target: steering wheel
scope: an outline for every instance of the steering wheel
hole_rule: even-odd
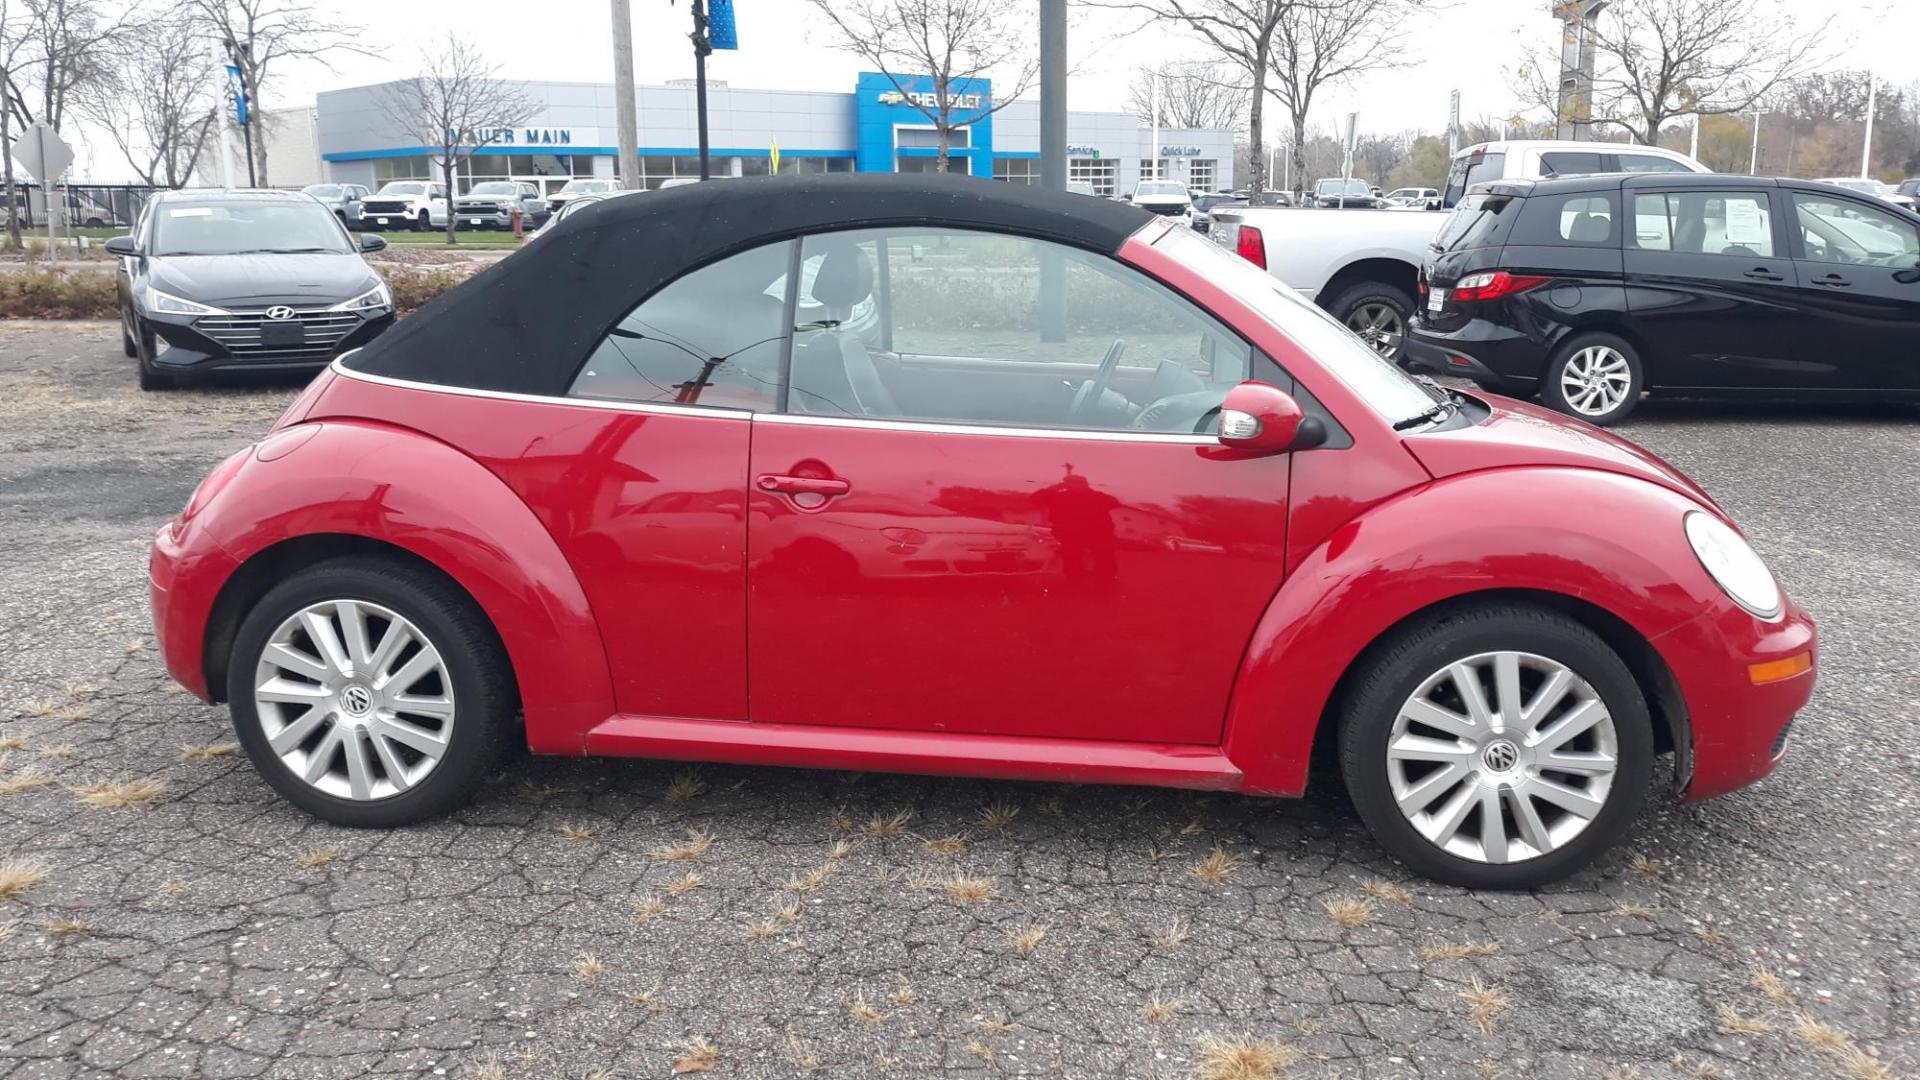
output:
[[[1093,420],[1110,385],[1126,347],[1123,339],[1116,338],[1107,351],[1095,373],[1079,389],[1073,401],[1069,414],[1071,422],[1083,422]]]

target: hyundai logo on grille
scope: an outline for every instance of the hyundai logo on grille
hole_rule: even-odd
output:
[[[267,318],[273,320],[285,320],[293,318],[295,314],[294,308],[282,305],[268,308],[264,313]]]

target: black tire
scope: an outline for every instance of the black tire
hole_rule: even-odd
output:
[[[423,232],[431,231],[432,227],[429,211],[422,210],[415,219],[414,231]]]
[[[446,579],[395,560],[363,555],[333,559],[304,570],[274,587],[250,611],[236,634],[229,664],[228,693],[236,734],[259,773],[287,800],[316,817],[342,826],[382,828],[406,825],[442,815],[469,800],[484,779],[498,769],[523,740],[509,658],[486,617],[470,597]],[[404,792],[376,800],[356,801],[321,791],[293,773],[271,749],[253,696],[256,665],[271,635],[283,620],[309,605],[330,599],[354,599],[378,604],[412,622],[433,643],[445,665],[457,711],[444,754],[433,770]]]
[[[1387,282],[1363,281],[1348,287],[1335,296],[1326,306],[1329,313],[1367,340],[1368,344],[1396,363],[1404,362],[1407,352],[1408,327],[1415,310],[1415,300],[1403,289]],[[1390,352],[1376,344],[1377,337],[1351,325],[1359,312],[1381,306],[1390,309],[1397,324]]]
[[[1617,423],[1633,411],[1646,389],[1644,369],[1636,348],[1621,337],[1603,332],[1587,332],[1571,336],[1556,350],[1543,375],[1540,390],[1541,400],[1551,408],[1600,426],[1608,426]],[[1616,404],[1598,411],[1589,411],[1591,406],[1578,405],[1569,397],[1562,381],[1570,364],[1596,348],[1610,350],[1625,362],[1629,382],[1623,398]]]
[[[1511,890],[1536,888],[1582,870],[1621,839],[1640,811],[1650,780],[1654,752],[1649,711],[1641,689],[1620,657],[1589,629],[1555,612],[1523,605],[1502,604],[1461,609],[1399,632],[1370,651],[1345,694],[1339,729],[1340,763],[1349,795],[1363,821],[1387,851],[1412,869],[1437,881],[1469,888]],[[1603,806],[1579,833],[1548,853],[1507,863],[1491,863],[1454,854],[1427,840],[1398,808],[1389,777],[1387,745],[1401,707],[1429,676],[1462,659],[1507,650],[1536,654],[1565,666],[1587,682],[1605,705],[1613,721],[1618,763]]]
[[[124,355],[129,358],[138,358],[139,354],[135,341],[128,329],[126,316],[123,312],[121,323],[122,335],[122,346]]]
[[[179,385],[177,378],[172,374],[160,371],[153,366],[152,359],[156,347],[153,335],[141,329],[137,338],[128,336],[123,325],[123,346],[132,346],[131,356],[135,359],[138,385],[140,390],[148,392],[171,390]]]

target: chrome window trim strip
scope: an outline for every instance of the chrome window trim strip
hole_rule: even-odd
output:
[[[341,354],[328,366],[338,375],[379,385],[500,400],[604,409],[615,411],[751,420],[760,423],[876,430],[909,431],[949,434],[1204,446],[1220,444],[1214,435],[960,424],[928,421],[817,416],[800,414],[759,413],[743,410],[524,394],[421,382],[353,370],[341,363],[357,349]]]
[[[338,375],[371,383],[399,388],[500,400],[581,407],[633,413],[690,416],[731,419],[750,419],[755,415],[751,411],[655,403],[550,396],[488,390],[416,381],[358,371],[345,367],[341,361],[358,349],[341,354],[329,367]]]
[[[919,431],[948,434],[1192,445],[1220,445],[1217,436],[1196,434],[1116,431],[1089,429],[1043,428],[978,424],[974,425],[929,421],[836,417],[795,414],[753,414],[754,422],[807,426],[904,431]]]

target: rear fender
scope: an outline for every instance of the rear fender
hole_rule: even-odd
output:
[[[1343,677],[1377,639],[1408,617],[1433,605],[1486,593],[1523,590],[1569,597],[1608,611],[1649,642],[1724,601],[1696,560],[1684,536],[1682,517],[1697,504],[1667,489],[1631,477],[1582,468],[1524,468],[1467,473],[1436,482],[1381,504],[1335,530],[1294,569],[1255,630],[1230,699],[1224,737],[1225,753],[1243,775],[1242,790],[1253,794],[1298,795],[1304,791],[1313,742]]]
[[[183,591],[211,600],[236,568],[277,543],[304,536],[343,534],[384,542],[419,556],[454,579],[482,608],[505,645],[520,689],[529,746],[538,753],[581,754],[587,732],[614,712],[610,673],[593,612],[571,567],[549,534],[519,497],[484,467],[451,447],[413,431],[370,423],[331,421],[292,428],[263,442],[207,506],[179,527],[199,530],[233,560],[218,570],[228,577]],[[277,443],[306,428],[314,431],[275,457]]]

